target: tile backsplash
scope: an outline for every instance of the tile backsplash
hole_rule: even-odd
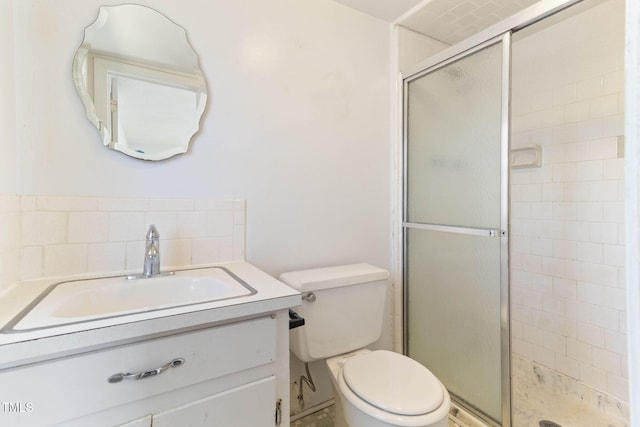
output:
[[[2,283],[89,273],[103,273],[121,271],[134,271],[142,268],[145,234],[150,224],[155,224],[160,232],[161,263],[163,267],[182,267],[245,259],[245,201],[236,199],[124,198],[33,196],[9,196],[3,198],[0,208],[0,226],[13,234],[0,249],[0,259],[4,262],[17,264],[11,277],[2,277]]]

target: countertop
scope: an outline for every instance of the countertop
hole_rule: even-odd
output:
[[[258,293],[233,299],[163,309],[151,312],[141,312],[112,318],[92,320],[76,324],[62,325],[35,330],[7,333],[0,333],[0,370],[42,361],[158,337],[253,317],[300,305],[300,293],[248,263],[243,261],[208,265],[207,267],[222,266],[241,278],[255,289]],[[5,325],[49,286],[63,280],[42,280],[19,284],[0,297],[0,326]],[[71,279],[89,278],[89,276],[78,276]]]

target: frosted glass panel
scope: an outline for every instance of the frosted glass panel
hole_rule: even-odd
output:
[[[498,228],[500,224],[500,169],[502,52],[500,44],[496,44],[452,63],[409,83],[408,94],[407,163],[407,217],[408,222],[467,226],[471,227]]]
[[[497,421],[501,419],[501,394],[500,287],[500,238],[487,237],[413,229],[407,229],[407,273],[406,282],[408,295],[408,354],[429,368],[445,385],[450,392],[479,409]]]

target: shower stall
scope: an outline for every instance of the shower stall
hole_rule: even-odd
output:
[[[524,387],[543,388],[540,384],[528,385],[515,371],[529,375],[558,375],[552,380],[568,388],[582,387],[625,405],[624,351],[620,346],[624,335],[623,262],[624,242],[622,210],[623,121],[623,0],[544,1],[443,52],[403,75],[404,90],[403,199],[404,352],[429,368],[447,387],[457,405],[469,411],[489,425],[528,426],[563,415],[545,413],[545,408],[527,408]],[[548,395],[537,400],[550,404],[570,397]]]

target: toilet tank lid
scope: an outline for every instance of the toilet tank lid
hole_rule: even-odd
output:
[[[389,277],[389,271],[364,263],[354,264],[330,267],[304,270],[284,273],[280,275],[280,280],[297,290],[301,292],[307,292],[375,281],[384,280]]]

